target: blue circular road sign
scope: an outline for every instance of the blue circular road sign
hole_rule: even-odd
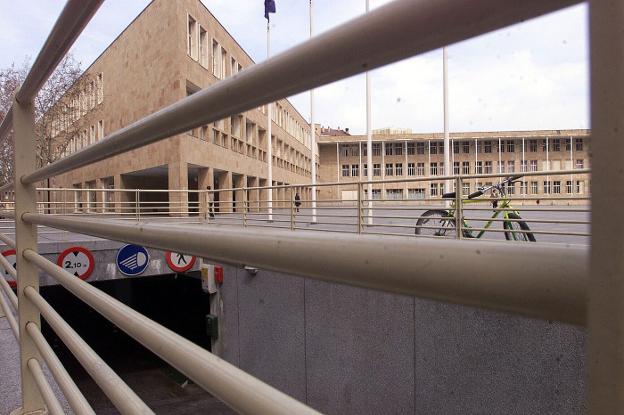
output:
[[[142,246],[128,244],[119,249],[116,259],[117,266],[120,272],[128,276],[134,276],[142,274],[149,264],[149,252]]]

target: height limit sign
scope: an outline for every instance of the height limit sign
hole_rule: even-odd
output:
[[[66,271],[75,276],[85,281],[93,272],[95,263],[93,255],[88,249],[80,246],[76,246],[65,249],[59,256],[56,264],[61,267]]]

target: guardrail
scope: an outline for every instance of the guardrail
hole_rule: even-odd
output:
[[[322,279],[357,285],[582,324],[589,326],[589,400],[591,413],[617,413],[621,411],[622,372],[620,351],[624,348],[621,299],[624,292],[623,265],[620,258],[624,243],[624,225],[612,219],[612,201],[624,200],[620,167],[624,146],[619,133],[623,131],[624,85],[621,68],[624,60],[624,41],[619,32],[624,22],[624,3],[591,0],[592,130],[599,139],[593,140],[593,167],[591,279],[587,279],[588,250],[582,247],[484,242],[478,251],[508,264],[504,277],[482,265],[491,261],[473,261],[474,245],[460,241],[346,234],[337,237],[319,233],[312,235],[275,229],[259,234],[241,228],[223,227],[207,235],[187,228],[42,214],[37,210],[35,182],[134,149],[225,117],[353,75],[575,4],[575,0],[504,0],[457,0],[453,2],[397,0],[358,18],[163,109],[70,156],[37,170],[36,166],[32,99],[59,57],[67,51],[99,2],[69,1],[9,112],[12,116],[1,121],[0,134],[14,128],[16,160],[15,173],[18,303],[17,320],[0,293],[0,303],[20,344],[21,353],[23,413],[42,410],[46,405],[52,414],[60,411],[39,368],[43,353],[37,344],[40,311],[50,323],[56,317],[38,295],[38,269],[43,269],[79,297],[240,413],[315,413],[311,409],[206,352],[193,347],[184,340],[46,261],[36,253],[37,224],[130,242],[139,241],[153,247],[183,251],[231,263],[242,263]],[[114,400],[121,413],[152,413],[119,382],[101,383],[107,394],[129,398]],[[63,340],[91,357],[83,362],[97,380],[102,364],[75,335],[58,321]],[[441,249],[449,253],[448,259],[435,268],[435,279],[415,267],[418,259],[435,260]],[[379,238],[398,252],[389,263],[378,251]],[[457,195],[455,217],[461,219],[465,200]],[[317,253],[314,262],[289,259],[308,257],[312,249]],[[77,413],[90,413],[88,408],[78,405],[74,399]],[[459,238],[467,229],[463,224],[454,229]],[[357,190],[358,209],[361,213],[361,190]],[[358,213],[358,229],[362,228],[364,216]],[[346,249],[337,257],[335,243]],[[276,244],[293,255],[281,255]],[[335,271],[329,273],[327,263],[335,264]],[[71,403],[71,391],[63,389]],[[587,285],[590,299],[587,311]]]

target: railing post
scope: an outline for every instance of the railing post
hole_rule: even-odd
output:
[[[140,221],[140,189],[136,189],[135,192],[135,213],[137,222]]]
[[[363,214],[362,209],[363,211],[362,192],[363,190],[361,181],[357,183],[357,216],[358,220],[357,223],[358,229],[357,233],[359,234],[362,233],[363,227]]]
[[[456,235],[457,239],[462,239],[463,232],[462,231],[462,227],[463,223],[462,218],[463,214],[462,207],[462,180],[461,176],[457,176],[455,180],[456,180],[455,209],[456,210],[455,214],[456,220],[455,219],[456,225]]]
[[[28,249],[37,252],[37,225],[25,223],[22,218],[23,213],[37,212],[35,184],[23,185],[20,178],[36,170],[36,144],[34,112],[33,102],[20,103],[15,100],[13,107],[13,122],[15,137],[15,220],[17,269],[19,269],[17,280],[18,288],[18,314],[20,337],[20,358],[22,397],[22,408],[16,413],[43,413],[45,409],[45,404],[34,378],[27,364],[30,359],[41,361],[36,345],[25,329],[27,322],[33,322],[40,327],[40,317],[38,309],[24,294],[24,289],[29,286],[39,291],[39,273],[38,268],[23,257],[23,252]]]
[[[290,229],[294,231],[295,225],[295,205],[293,188],[291,187],[289,188],[290,192]]]
[[[247,188],[243,188],[243,202],[242,200],[243,208],[243,226],[246,227],[247,225],[247,209],[248,201],[247,192],[248,192]]]

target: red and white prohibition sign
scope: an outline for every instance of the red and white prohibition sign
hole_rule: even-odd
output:
[[[173,252],[167,251],[165,255],[166,261],[169,267],[175,272],[182,273],[190,270],[193,266],[196,260],[195,256]]]
[[[93,273],[95,262],[92,252],[85,248],[80,246],[75,246],[66,249],[58,256],[57,265],[80,279],[85,280]]]
[[[1,252],[1,253],[12,266],[16,269],[16,253],[15,249],[6,250]],[[2,269],[3,273],[5,279],[12,288],[17,287],[17,283],[4,267],[0,265],[0,269]]]

